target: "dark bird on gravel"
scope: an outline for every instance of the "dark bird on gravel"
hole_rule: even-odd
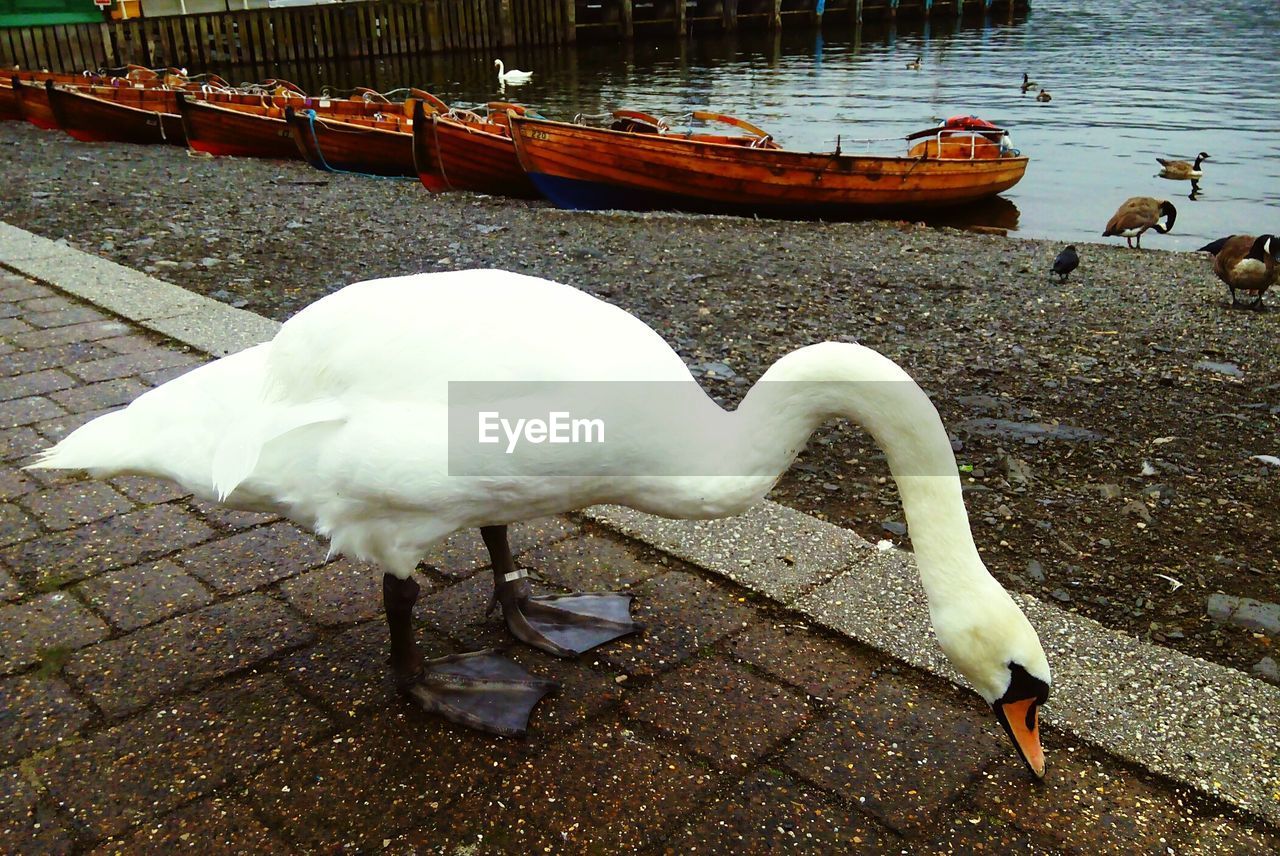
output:
[[[1173,179],[1198,179],[1203,176],[1202,162],[1211,156],[1203,151],[1198,154],[1193,163],[1185,161],[1155,158],[1162,168],[1160,173],[1162,177]]]
[[[1069,276],[1069,274],[1077,268],[1079,264],[1079,258],[1075,245],[1069,245],[1062,250],[1057,256],[1052,267],[1052,272],[1059,276],[1061,282],[1065,282]]]
[[[1024,71],[1023,81],[1021,85],[1021,91],[1025,93],[1038,86],[1037,82],[1030,80],[1029,75]]]
[[[869,348],[839,341],[815,344],[780,358],[731,412],[703,393],[681,356],[641,319],[573,287],[506,271],[464,269],[359,282],[323,297],[284,323],[273,340],[203,365],[80,427],[39,458],[32,467],[85,469],[100,477],[126,473],[162,476],[205,498],[235,508],[274,511],[329,537],[333,551],[380,566],[392,672],[400,693],[425,710],[495,734],[523,735],[533,706],[555,685],[490,650],[427,660],[415,640],[416,567],[438,542],[462,528],[479,528],[493,566],[493,598],[514,637],[553,656],[571,657],[642,629],[630,619],[631,592],[538,596],[511,554],[507,524],[608,502],[684,520],[736,516],[764,499],[817,427],[837,414],[862,424],[883,449],[903,505],[935,638],[954,666],[981,695],[1035,777],[1046,774],[1038,714],[1052,687],[1049,663],[1031,622],[987,568],[974,541],[949,435],[929,398],[900,366]],[[557,404],[571,387],[596,391],[582,404],[601,427],[608,407],[609,444],[575,435],[553,459],[539,451],[557,428],[515,429],[539,446],[521,453],[486,437],[488,418]],[[608,389],[628,380],[684,389],[668,403]],[[449,424],[462,408],[478,415],[478,441],[458,441]],[[450,396],[454,379],[478,381],[465,404]]]
[[[1213,269],[1218,278],[1228,285],[1232,299],[1232,308],[1244,308],[1265,311],[1262,301],[1266,290],[1275,282],[1280,269],[1277,265],[1277,257],[1280,253],[1280,240],[1273,235],[1254,236],[1243,234],[1220,238],[1198,249],[1211,254],[1214,260]],[[1255,292],[1257,297],[1250,305],[1238,303],[1237,290]]]
[[[1132,197],[1123,203],[1106,225],[1102,236],[1118,236],[1125,237],[1129,247],[1134,247],[1134,238],[1139,249],[1141,235],[1150,228],[1162,234],[1168,233],[1174,224],[1177,214],[1175,207],[1169,201],[1146,197]]]

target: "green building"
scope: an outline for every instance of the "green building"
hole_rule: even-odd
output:
[[[103,11],[90,0],[0,0],[0,28],[90,22],[99,22],[103,20]]]

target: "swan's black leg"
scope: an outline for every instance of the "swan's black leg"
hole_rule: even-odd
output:
[[[480,529],[492,560],[494,573],[494,593],[490,608],[501,605],[509,630],[520,640],[544,651],[563,657],[570,657],[620,637],[643,629],[630,618],[631,594],[603,593],[533,596],[526,572],[516,568],[509,548],[506,526],[490,526]]]
[[[503,736],[524,735],[532,708],[543,696],[557,687],[556,683],[534,677],[517,664],[490,651],[481,651],[424,661],[417,648],[412,622],[412,612],[419,593],[419,585],[411,578],[402,580],[390,574],[384,574],[384,607],[391,636],[391,666],[398,690],[425,710],[438,714],[458,724]]]

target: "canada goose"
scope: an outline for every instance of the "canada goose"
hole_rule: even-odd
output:
[[[1025,93],[1035,88],[1039,85],[1038,83],[1029,79],[1029,75],[1024,71],[1023,81],[1021,85],[1021,91]]]
[[[1175,208],[1169,201],[1146,197],[1133,197],[1123,203],[1106,225],[1103,236],[1121,236],[1126,238],[1127,245],[1132,248],[1136,238],[1139,249],[1141,235],[1146,231],[1153,228],[1158,232],[1164,234],[1170,231],[1176,219],[1177,213]],[[1159,221],[1164,218],[1168,218],[1164,224]]]
[[[918,55],[915,60],[906,64],[906,68],[910,70],[920,70],[922,67],[922,55]]]
[[[519,69],[506,70],[502,60],[496,58],[493,63],[498,70],[498,78],[501,83],[521,83],[526,82],[532,78],[534,72],[518,70]]]
[[[1236,295],[1237,290],[1256,292],[1256,298],[1247,308],[1264,311],[1262,302],[1265,292],[1276,280],[1278,271],[1277,258],[1280,254],[1280,241],[1273,235],[1254,236],[1244,234],[1225,237],[1212,242],[1196,250],[1210,253],[1213,257],[1213,269],[1218,278],[1229,286],[1233,308],[1241,307]]]
[[[1079,263],[1079,258],[1075,245],[1069,245],[1062,250],[1056,257],[1052,267],[1052,272],[1059,276],[1061,282],[1065,282],[1069,276],[1069,274],[1077,268]]]
[[[1203,176],[1202,161],[1211,158],[1207,152],[1200,152],[1196,157],[1194,163],[1184,161],[1155,158],[1162,168],[1160,173],[1162,177],[1174,179],[1198,179]]]
[[[1039,102],[1047,102],[1051,101],[1051,96],[1049,92],[1042,87],[1036,96],[1036,100]]]
[[[881,446],[897,482],[939,646],[989,705],[1034,774],[1045,772],[1037,715],[1050,690],[1050,670],[1037,635],[1025,616],[986,568],[972,537],[950,440],[931,401],[899,365],[862,345],[828,342],[799,349],[778,360],[731,413],[703,393],[678,354],[654,331],[629,313],[569,286],[503,270],[466,270],[359,282],[322,298],[285,322],[273,340],[206,364],[81,427],[38,458],[35,467],[84,469],[97,476],[147,473],[175,480],[197,495],[235,507],[277,512],[330,537],[333,552],[376,563],[382,569],[393,673],[402,692],[428,710],[495,733],[522,734],[531,708],[553,686],[490,652],[423,661],[414,641],[415,565],[434,542],[459,529],[479,527],[494,564],[495,597],[516,636],[556,655],[576,653],[633,630],[625,595],[534,597],[508,549],[506,524],[601,503],[619,504],[672,518],[703,519],[737,515],[763,499],[818,425],[839,414],[859,422]],[[608,441],[539,446],[529,431],[519,454],[483,439],[486,414],[534,412],[582,401],[609,427]],[[647,395],[635,392],[637,381],[653,384]]]

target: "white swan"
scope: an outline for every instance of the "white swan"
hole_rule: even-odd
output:
[[[972,539],[949,439],[929,399],[900,367],[872,350],[853,344],[821,343],[787,354],[771,367],[733,412],[726,412],[700,390],[679,356],[650,328],[630,314],[571,287],[510,272],[475,270],[390,278],[354,284],[319,300],[285,323],[272,341],[207,364],[142,395],[126,408],[95,419],[43,454],[33,466],[86,469],[99,477],[136,472],[173,479],[198,495],[241,508],[276,511],[329,537],[334,550],[381,566],[394,670],[402,690],[430,710],[498,733],[520,733],[532,706],[551,687],[494,655],[465,655],[424,664],[414,647],[411,612],[417,591],[411,574],[435,541],[463,527],[480,527],[494,560],[496,596],[515,635],[553,653],[572,654],[632,630],[626,599],[602,594],[534,599],[508,551],[505,524],[600,503],[615,503],[674,518],[712,518],[738,514],[763,498],[821,422],[843,416],[861,423],[883,448],[899,488],[939,645],[993,709],[1031,770],[1044,775],[1037,715],[1049,691],[1050,670],[1036,634],[1013,600],[987,571]],[[524,447],[509,452],[508,431],[494,444],[479,442],[485,412],[508,416],[555,412],[603,419],[603,436],[557,446],[516,433]],[[456,699],[458,681],[480,683],[505,697],[495,706]]]
[[[498,78],[500,83],[507,83],[516,84],[526,82],[532,78],[533,72],[514,69],[506,71],[503,62],[499,59],[495,59],[494,64],[498,71]]]

